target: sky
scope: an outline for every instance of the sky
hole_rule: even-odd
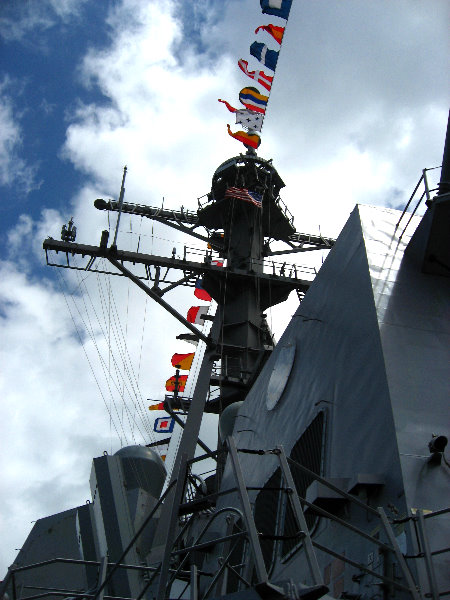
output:
[[[196,210],[197,199],[209,191],[212,173],[224,160],[246,150],[227,134],[226,123],[238,130],[219,97],[238,107],[238,90],[253,83],[236,67],[239,57],[248,60],[252,69],[261,67],[248,51],[254,39],[275,46],[264,32],[255,37],[254,28],[265,23],[285,24],[275,17],[262,16],[258,0],[38,0],[2,0],[0,4],[0,497],[0,578],[12,562],[36,519],[82,504],[90,497],[88,481],[92,458],[128,444],[152,442],[154,413],[148,413],[148,399],[163,399],[165,381],[172,373],[170,355],[194,349],[174,339],[181,327],[124,278],[46,267],[42,243],[47,236],[59,239],[61,226],[74,216],[78,243],[98,245],[102,229],[114,230],[116,217],[93,208],[95,198],[118,198],[124,164],[128,167],[125,199],[132,203]],[[450,9],[447,0],[294,0],[265,117],[259,156],[272,160],[287,187],[280,194],[294,216],[297,231],[337,237],[356,203],[403,209],[423,169],[441,165],[448,111],[448,26]],[[170,256],[173,247],[181,255],[185,243],[191,256],[201,260],[205,247],[159,224],[124,216],[119,227],[118,248]],[[269,322],[278,339],[297,306],[294,296],[283,306],[271,310]],[[195,301],[191,289],[183,287],[166,296],[183,315]],[[288,261],[320,267],[322,253],[299,255]],[[214,437],[215,424],[210,420],[203,431],[206,438]],[[429,171],[432,186],[437,181],[439,170]]]

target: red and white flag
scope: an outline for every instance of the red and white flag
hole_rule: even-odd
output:
[[[248,71],[248,61],[241,59],[238,61],[238,65],[240,68],[247,76],[256,81],[269,91],[271,90],[271,86],[273,81],[273,76],[269,76],[263,71]]]
[[[208,306],[192,306],[188,311],[187,316],[187,320],[191,323],[195,324],[204,325],[204,316],[207,315],[209,308]]]

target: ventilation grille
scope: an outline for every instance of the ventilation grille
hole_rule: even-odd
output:
[[[322,453],[324,429],[324,413],[320,412],[314,419],[299,439],[293,448],[289,458],[321,476],[322,466]],[[290,503],[286,503],[286,507],[283,536],[286,536],[282,543],[282,555],[284,556],[289,553],[298,545],[298,541],[294,537],[299,528],[294,516]],[[301,498],[305,497],[307,489],[314,479],[309,475],[291,464],[291,469],[297,493]],[[315,514],[305,514],[308,529],[311,531],[315,525],[318,518]]]

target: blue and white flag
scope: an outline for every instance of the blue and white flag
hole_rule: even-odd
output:
[[[241,124],[245,127],[250,130],[257,131],[261,131],[263,120],[263,114],[250,110],[246,109],[244,110],[238,110],[235,112],[236,120],[236,124]]]
[[[280,17],[287,20],[289,16],[290,8],[291,10],[292,0],[260,0],[261,9],[263,13]]]
[[[274,50],[270,50],[266,45],[260,42],[254,42],[250,47],[250,54],[256,58],[264,65],[273,71],[275,71],[277,63],[279,52]]]
[[[171,417],[163,417],[155,419],[154,425],[154,431],[158,433],[172,433],[174,428],[175,420]]]

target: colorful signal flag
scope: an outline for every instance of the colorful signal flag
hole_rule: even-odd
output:
[[[201,318],[207,315],[209,308],[208,306],[192,306],[188,311],[187,315],[187,319],[190,323],[204,325],[204,318]]]
[[[202,278],[198,278],[195,284],[195,287],[194,294],[198,299],[210,302],[212,299],[211,295],[204,289],[202,283],[203,283]]]
[[[271,24],[267,25],[260,26],[255,30],[255,34],[259,32],[258,31],[262,29],[268,33],[281,45],[285,29],[284,27],[274,26],[276,25]]]
[[[237,140],[242,142],[246,147],[251,147],[257,149],[261,142],[260,136],[256,134],[248,133],[244,131],[238,131],[233,133],[230,128],[230,124],[227,124],[228,132],[230,136]]]
[[[292,3],[292,0],[260,0],[260,5],[263,13],[279,17],[287,20],[288,18]]]
[[[172,357],[171,362],[172,366],[184,370],[190,370],[195,354],[193,351],[192,353],[180,354],[175,353]]]
[[[239,68],[243,71],[244,74],[258,82],[261,85],[268,91],[270,92],[273,80],[273,76],[268,75],[263,71],[257,70],[259,71],[250,71],[248,68],[248,61],[239,58],[238,63]]]
[[[269,97],[261,94],[259,92],[256,88],[250,87],[245,87],[240,91],[239,96],[240,101],[247,109],[264,114],[265,112]]]
[[[175,420],[171,417],[163,417],[155,419],[154,425],[154,432],[159,433],[172,433],[174,428]]]
[[[174,392],[175,390],[176,382],[176,378],[177,377],[173,376],[166,381],[166,385],[165,386],[166,390],[170,392]],[[188,376],[186,375],[180,375],[178,378],[178,391],[182,393],[185,389],[186,383]]]

